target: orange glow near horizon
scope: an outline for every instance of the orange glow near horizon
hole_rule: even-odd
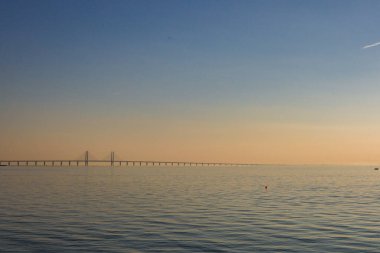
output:
[[[380,163],[380,140],[376,125],[371,127],[358,125],[332,126],[320,126],[303,124],[277,123],[258,123],[245,119],[225,122],[221,119],[213,121],[199,121],[151,120],[141,119],[129,124],[123,120],[110,123],[103,121],[99,121],[95,128],[90,122],[80,124],[70,130],[70,126],[63,126],[59,130],[45,129],[30,131],[25,131],[16,138],[11,129],[2,140],[0,146],[1,159],[78,159],[85,150],[89,150],[92,157],[99,159],[104,159],[108,157],[110,151],[115,151],[118,159],[135,160],[190,161],[283,164],[373,164]],[[14,130],[20,132],[20,129]]]

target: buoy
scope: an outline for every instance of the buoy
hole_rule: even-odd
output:
[[[374,170],[379,170],[379,168],[374,168]]]

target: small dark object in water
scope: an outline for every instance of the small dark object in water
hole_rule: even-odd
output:
[[[268,189],[268,186],[265,186],[265,189]]]
[[[379,170],[379,168],[374,168],[374,170]]]

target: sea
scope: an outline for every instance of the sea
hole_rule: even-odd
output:
[[[0,167],[0,252],[213,252],[380,252],[380,172],[369,166],[322,166],[257,165],[242,167],[148,166],[131,167]]]

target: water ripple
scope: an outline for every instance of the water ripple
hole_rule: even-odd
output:
[[[330,167],[254,166],[249,168],[155,167],[101,168],[0,168],[0,252],[192,252],[378,252],[380,247],[380,200],[378,179],[380,174],[367,167]],[[268,190],[264,189],[263,185],[269,185]]]

